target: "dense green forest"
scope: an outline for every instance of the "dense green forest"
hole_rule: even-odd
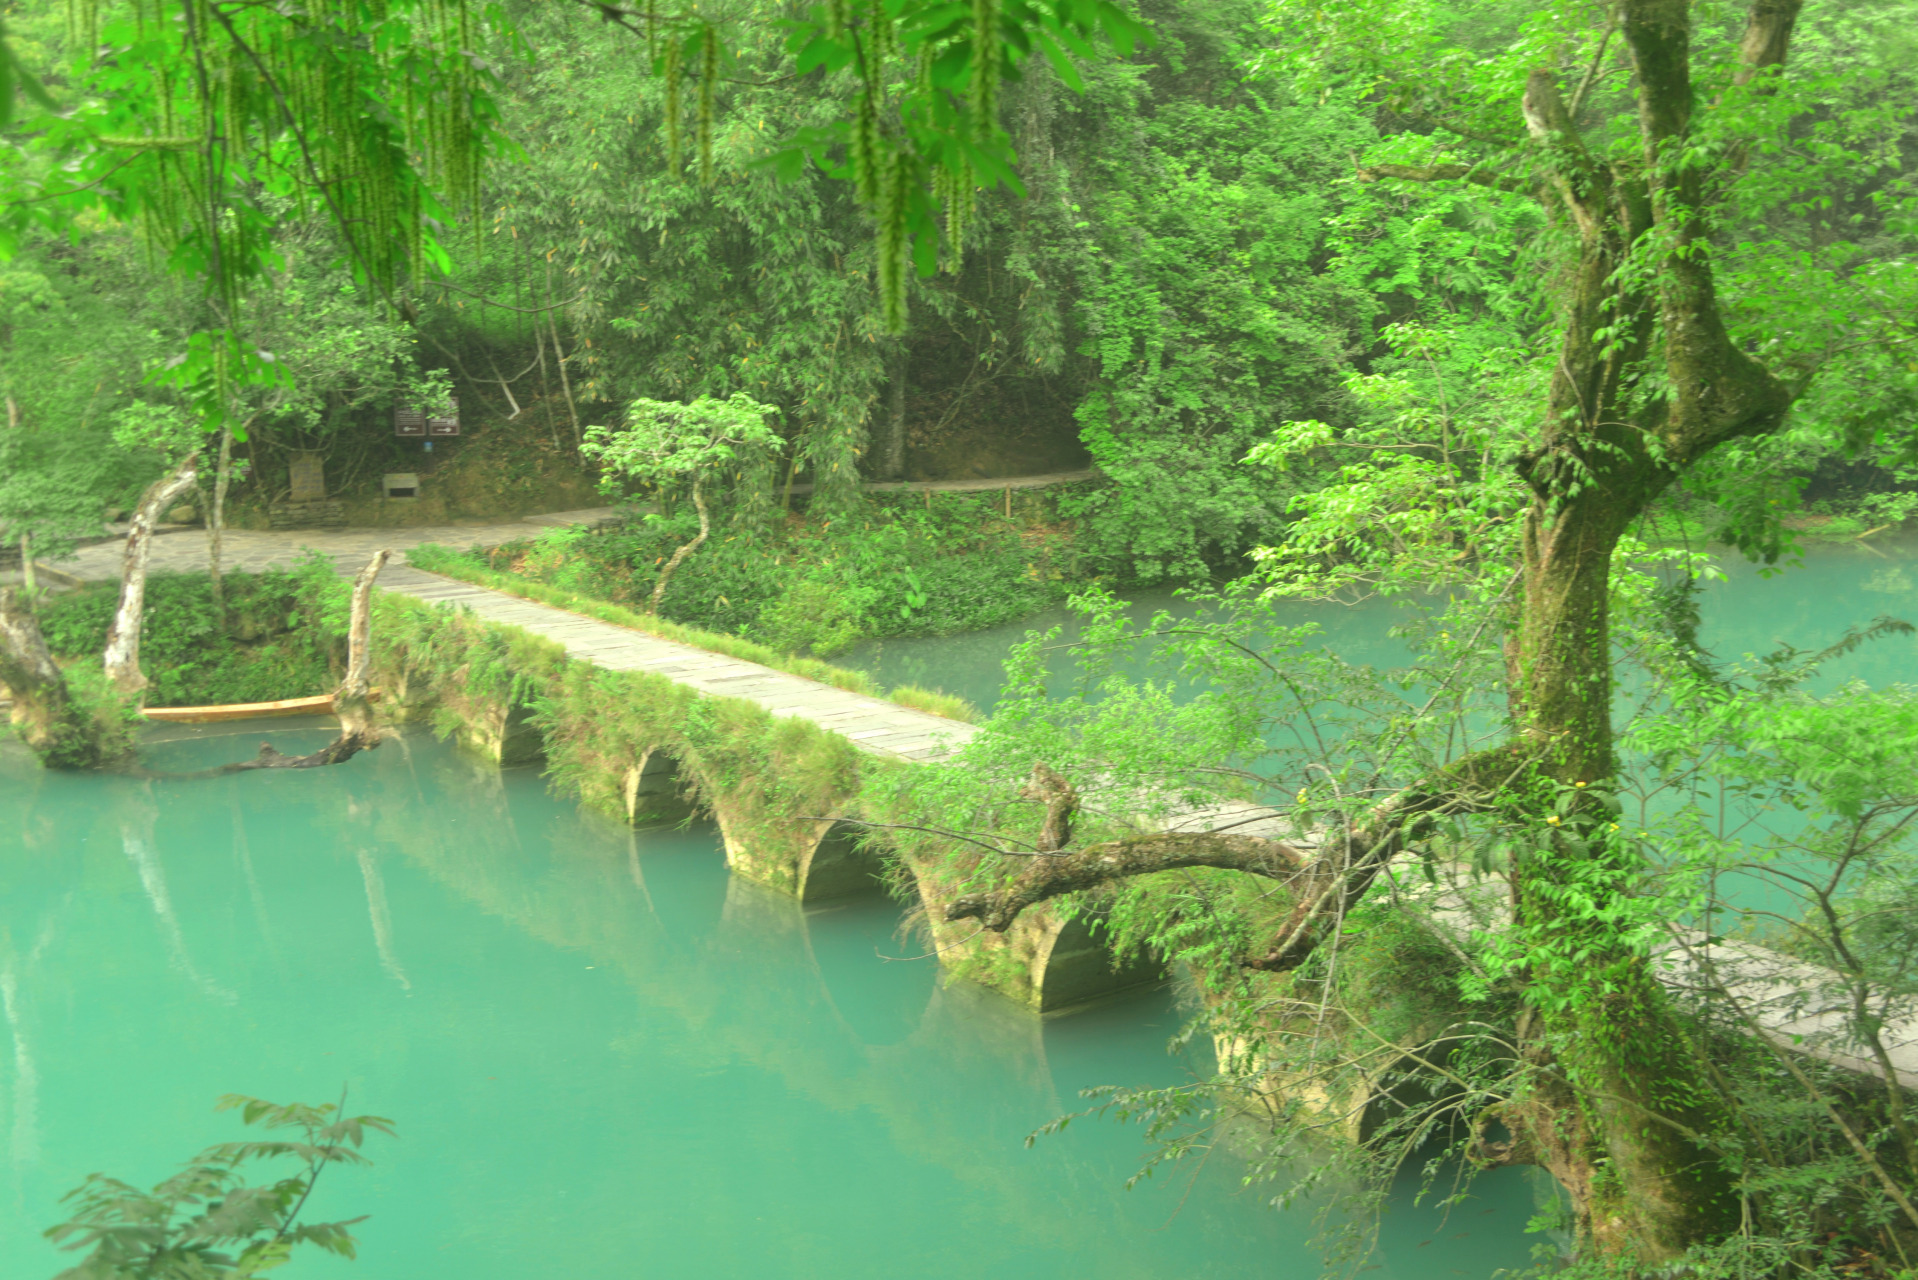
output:
[[[1079,93],[1042,72],[1009,86],[1001,108],[1026,193],[985,192],[958,270],[911,281],[908,330],[887,336],[874,307],[870,221],[844,183],[815,168],[787,183],[762,163],[771,143],[828,117],[836,90],[816,80],[725,87],[714,98],[712,186],[670,176],[661,121],[663,86],[624,29],[550,5],[509,12],[526,48],[499,61],[501,126],[520,148],[493,172],[474,218],[445,237],[450,269],[411,285],[403,315],[356,290],[323,220],[290,218],[275,235],[282,265],[249,296],[248,325],[292,379],[249,400],[233,523],[259,522],[286,493],[289,456],[321,451],[329,490],[362,499],[368,519],[401,519],[376,497],[382,471],[434,469],[415,517],[477,515],[590,501],[575,449],[584,425],[617,421],[628,400],[747,393],[780,409],[778,480],[816,485],[814,511],[849,501],[858,477],[957,479],[1098,467],[1099,479],[1066,494],[1051,514],[1069,524],[1076,573],[1129,583],[1184,582],[1243,569],[1246,552],[1279,537],[1297,496],[1334,472],[1323,459],[1277,476],[1243,466],[1247,451],[1285,421],[1325,421],[1341,431],[1394,429],[1418,403],[1446,399],[1454,419],[1523,429],[1538,349],[1553,323],[1537,285],[1554,233],[1534,203],[1489,185],[1429,187],[1367,179],[1362,160],[1431,149],[1435,125],[1344,87],[1306,87],[1275,57],[1263,5],[1208,2],[1141,11],[1158,40],[1132,57],[1088,63]],[[26,231],[6,275],[7,527],[51,550],[131,505],[181,428],[175,399],[146,379],[205,321],[194,295],[157,268],[132,228],[104,223]],[[1888,289],[1900,240],[1899,188],[1901,20],[1891,9],[1848,9],[1799,54],[1819,58],[1828,209],[1766,202],[1733,241],[1791,246],[1807,276]],[[1911,409],[1908,364],[1869,343],[1843,355],[1782,432],[1735,469],[1775,476],[1768,502],[1877,519],[1905,510],[1899,452],[1866,426]],[[467,433],[430,456],[390,431],[394,401],[429,397],[436,382],[458,388]],[[60,49],[57,7],[21,6],[10,20],[25,56],[51,68]],[[776,69],[788,55],[771,27],[741,48],[742,65]],[[1497,42],[1510,15],[1471,9],[1459,21]],[[1752,307],[1775,301],[1777,279],[1751,278]],[[1698,480],[1700,502],[1737,500]],[[719,590],[680,604],[704,613]]]
[[[1918,705],[1908,687],[1810,692],[1830,658],[1912,632],[1901,619],[1832,618],[1831,648],[1735,659],[1700,647],[1700,594],[1718,556],[1787,561],[1806,539],[1878,537],[1918,512],[1918,15],[1914,4],[1208,0],[1123,4],[728,4],[685,12],[510,1],[487,13],[433,0],[391,48],[427,50],[390,107],[339,107],[275,22],[375,22],[356,4],[249,17],[261,49],[239,43],[236,4],[103,3],[7,7],[15,107],[0,300],[0,526],[16,560],[63,555],[173,476],[192,520],[265,528],[285,515],[302,458],[358,524],[438,524],[614,501],[618,520],[470,553],[442,547],[414,559],[439,572],[624,607],[802,655],[832,655],[860,637],[968,631],[1068,601],[1081,617],[1063,682],[1055,630],[1014,651],[1005,698],[957,762],[876,776],[861,801],[887,857],[951,894],[926,930],[1004,933],[1040,905],[1089,918],[1121,955],[1150,955],[1185,975],[1195,1035],[1220,1046],[1218,1076],[1183,1089],[1112,1092],[1100,1109],[1145,1122],[1161,1162],[1221,1144],[1284,1200],[1333,1183],[1364,1204],[1419,1168],[1441,1199],[1502,1164],[1538,1165],[1560,1189],[1538,1222],[1579,1275],[1911,1276],[1918,1253],[1918,1124],[1886,1038],[1918,993]],[[0,608],[17,724],[56,763],[98,762],[79,742],[128,698],[230,697],[336,678],[344,617],[324,571],[155,585],[146,604],[154,682],[115,664],[112,601],[87,593]],[[1860,1073],[1774,1047],[1713,958],[1727,939],[1819,968]],[[1411,664],[1386,672],[1331,657],[1285,603],[1395,599]],[[1253,801],[1285,812],[1285,833],[1177,832],[1176,815]],[[861,486],[1074,473],[1070,484],[970,496]],[[395,407],[440,405],[458,400],[458,439],[397,437]],[[1124,591],[1184,586],[1198,611],[1131,619]],[[1758,910],[1723,885],[1745,874],[1791,889],[1803,911]],[[183,59],[172,71],[133,71],[142,39]],[[1345,1126],[1340,1099],[1378,1093],[1392,1104]],[[419,475],[418,498],[382,497],[385,473]]]

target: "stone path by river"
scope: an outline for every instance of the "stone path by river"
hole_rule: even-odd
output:
[[[917,761],[938,758],[976,733],[973,726],[751,663],[407,567],[384,571],[380,587],[431,602],[463,606],[489,621],[520,627],[561,643],[572,657],[612,670],[654,672],[711,695],[745,698],[776,714],[802,716],[847,738],[867,752]]]
[[[643,670],[665,675],[707,694],[745,698],[781,715],[799,715],[843,735],[868,753],[918,761],[937,758],[973,736],[972,726],[865,695],[415,569],[405,564],[405,550],[430,542],[461,547],[500,545],[535,535],[539,528],[597,523],[615,515],[609,507],[543,514],[520,521],[407,528],[283,531],[228,530],[222,559],[228,569],[251,571],[288,566],[312,549],[328,557],[343,576],[351,577],[382,546],[395,554],[379,581],[380,588],[431,602],[460,605],[489,621],[516,626],[558,641],[572,656],[612,670]],[[207,563],[206,537],[200,530],[167,533],[154,540],[150,566],[158,571],[203,571]],[[120,575],[123,547],[117,542],[88,547],[53,566],[56,573],[75,580],[111,581]]]
[[[398,528],[353,528],[330,530],[226,530],[223,535],[222,565],[227,570],[251,572],[290,566],[310,550],[318,550],[350,577],[381,547],[394,551],[393,564],[403,566],[407,549],[429,543],[462,547],[495,546],[536,536],[542,528],[600,523],[615,518],[614,508],[596,508],[540,514],[512,520]],[[174,527],[154,537],[149,563],[152,572],[206,572],[209,546],[203,529]],[[54,562],[38,561],[41,570],[57,578],[89,581],[117,580],[122,570],[124,541],[114,540],[81,548],[72,556]]]

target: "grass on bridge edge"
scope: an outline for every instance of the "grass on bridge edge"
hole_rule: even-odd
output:
[[[475,564],[466,554],[445,545],[428,543],[407,550],[407,562],[411,567],[571,612],[670,641],[754,663],[863,695],[885,698],[907,708],[966,723],[977,722],[978,710],[963,698],[907,684],[885,692],[868,674],[814,659],[786,653],[747,639],[689,626]]]

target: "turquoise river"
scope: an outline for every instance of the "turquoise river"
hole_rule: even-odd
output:
[[[1204,1058],[1167,1052],[1181,1013],[1167,990],[1045,1022],[965,985],[945,987],[884,897],[810,909],[728,877],[712,827],[630,832],[551,797],[535,771],[483,768],[418,731],[344,767],[194,780],[47,774],[0,746],[0,1277],[40,1280],[70,1262],[39,1236],[60,1215],[59,1196],[95,1169],[150,1184],[200,1147],[244,1132],[212,1104],[228,1091],[280,1100],[331,1101],[395,1118],[400,1137],[373,1142],[371,1169],[329,1171],[311,1207],[317,1217],[367,1214],[357,1263],[302,1258],[283,1274],[391,1280],[582,1280],[589,1277],[940,1278],[1314,1277],[1314,1207],[1275,1211],[1226,1149],[1124,1189],[1146,1149],[1138,1128],[1089,1119],[1027,1147],[1030,1131],[1079,1106],[1090,1085],[1175,1085],[1207,1070]],[[1742,569],[1708,601],[1708,634],[1725,652],[1828,641],[1843,625],[1883,613],[1918,615],[1904,560],[1818,551],[1809,566],[1764,583]],[[1535,1183],[1510,1169],[1480,1181],[1472,1201],[1444,1215],[1400,1197],[1383,1219],[1371,1277],[1483,1277],[1530,1260]],[[989,698],[1006,634],[887,646],[855,657],[887,672]],[[261,725],[159,732],[143,756],[151,770],[184,772],[252,755]],[[1323,616],[1340,646],[1391,660],[1377,616],[1329,609]],[[1873,682],[1909,678],[1913,643],[1898,638],[1848,660]],[[326,726],[277,722],[269,735],[285,751],[318,745]]]

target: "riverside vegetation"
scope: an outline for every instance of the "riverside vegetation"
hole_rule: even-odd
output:
[[[147,482],[140,519],[197,484],[271,500],[288,454],[328,449],[346,480],[410,456],[383,429],[391,403],[458,393],[489,432],[546,432],[548,457],[598,454],[612,483],[649,486],[658,515],[439,566],[728,632],[774,656],[1008,617],[1078,587],[1080,680],[1055,697],[1043,636],[1014,654],[1007,697],[959,759],[918,769],[869,769],[833,734],[640,675],[593,672],[540,640],[386,598],[372,610],[391,707],[499,754],[532,731],[559,787],[636,820],[645,758],[673,755],[689,797],[769,852],[754,873],[780,884],[822,814],[863,822],[957,969],[1010,990],[1023,981],[1013,937],[1036,915],[1089,921],[1116,950],[1187,974],[1219,1074],[1175,1091],[1113,1091],[1102,1109],[1145,1122],[1165,1161],[1229,1140],[1281,1201],[1338,1177],[1379,1194],[1409,1165],[1461,1196],[1474,1169],[1531,1163],[1553,1176],[1567,1265],[1583,1275],[1908,1276],[1918,1255],[1918,1132],[1885,1037],[1918,994],[1918,721],[1908,689],[1806,691],[1822,660],[1859,643],[1908,643],[1903,620],[1835,619],[1831,650],[1730,660],[1697,645],[1704,539],[1771,563],[1790,554],[1802,503],[1870,529],[1908,515],[1918,406],[1913,10],[1909,2],[1510,4],[827,3],[772,25],[763,10],[408,4],[284,11],[192,0],[184,24],[85,1],[10,14],[5,103],[23,143],[9,165],[7,537],[54,549]],[[32,610],[0,595],[0,650],[22,732],[54,763],[93,763],[143,687],[134,578],[102,640],[105,680],[53,668]],[[1050,469],[1091,460],[1102,476],[1022,528],[972,502],[926,510],[860,495],[860,476]],[[1725,947],[1758,943],[1811,966],[1801,999],[1832,1014],[1828,1045],[1879,1068],[1856,1075],[1762,1038]],[[1417,600],[1407,671],[1349,666],[1277,620],[1277,600]],[[768,426],[694,448],[687,472],[640,436],[702,404],[746,398]],[[1209,614],[1131,625],[1105,587],[1173,580],[1213,590]],[[1176,813],[1248,799],[1275,808],[1288,832],[1163,832]],[[212,580],[213,635],[274,597]],[[223,679],[281,660],[268,633]],[[1178,685],[1137,679],[1143,654],[1177,663]],[[777,503],[798,477],[812,485],[803,520]],[[212,62],[220,85],[165,70]]]
[[[662,616],[715,631],[737,633],[781,651],[829,655],[865,636],[946,635],[1010,622],[1060,601],[1081,576],[1068,537],[1040,511],[1033,519],[1005,519],[999,497],[942,494],[931,511],[918,498],[876,499],[836,520],[781,519],[744,535],[734,531],[716,539],[681,567],[659,607]],[[635,606],[651,597],[660,564],[697,529],[696,519],[682,512],[674,517],[630,518],[614,528],[552,531],[525,542],[465,553],[440,548],[411,556],[423,568],[460,576],[480,567],[594,598]],[[1039,503],[1022,498],[1019,517],[1035,510]]]

